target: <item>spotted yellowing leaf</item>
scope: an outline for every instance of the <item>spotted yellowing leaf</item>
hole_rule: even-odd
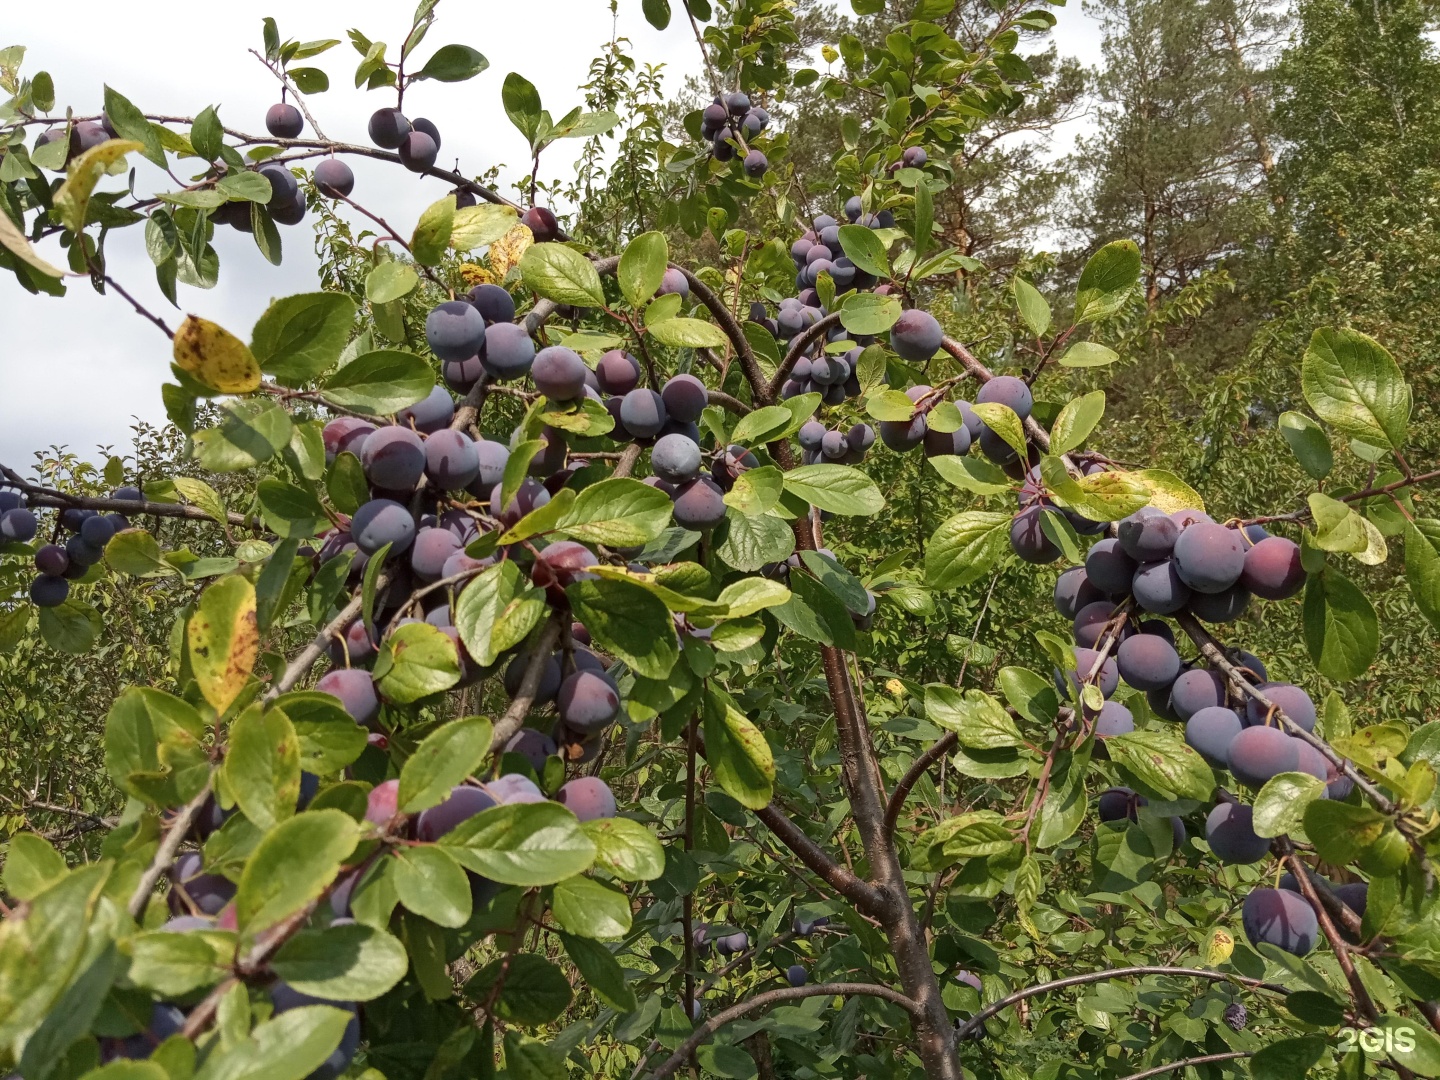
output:
[[[176,365],[203,383],[223,393],[240,394],[251,392],[261,385],[261,371],[258,363],[247,345],[215,323],[190,315],[181,325],[174,338],[173,354]]]

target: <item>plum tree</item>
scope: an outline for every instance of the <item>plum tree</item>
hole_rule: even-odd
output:
[[[1313,732],[1317,719],[1317,712],[1313,700],[1302,688],[1286,683],[1260,682],[1257,687],[1288,719],[1308,732]],[[1271,710],[1252,697],[1246,701],[1246,724],[1253,726],[1266,724]]]
[[[530,372],[537,390],[551,400],[559,402],[570,401],[583,396],[589,369],[578,353],[561,346],[551,346],[541,350],[535,355]]]
[[[1088,581],[1107,596],[1118,599],[1128,594],[1137,569],[1136,563],[1120,546],[1118,539],[1106,537],[1092,545],[1087,554],[1084,565]]]
[[[699,445],[685,435],[672,433],[659,437],[651,451],[651,466],[656,475],[672,483],[679,484],[694,479],[699,475],[702,459]]]
[[[938,321],[926,311],[911,308],[903,313],[890,330],[890,347],[903,359],[915,362],[921,362],[930,359],[941,346],[943,331]]]
[[[1243,726],[1240,716],[1234,710],[1221,706],[1216,705],[1204,707],[1192,713],[1185,722],[1185,741],[1212,765],[1221,768],[1227,767],[1231,745]]]
[[[84,276],[167,338],[166,430],[92,468],[59,451],[0,478],[0,669],[27,705],[18,736],[50,774],[7,802],[8,823],[43,821],[42,836],[7,835],[0,968],[20,971],[24,1024],[0,1022],[0,1063],[86,1073],[153,1019],[135,1052],[182,1064],[192,1040],[207,1076],[251,1069],[256,1046],[319,1076],[364,1070],[558,1075],[583,1053],[592,1072],[664,1080],[691,1059],[742,1076],[745,1047],[767,1048],[775,1076],[825,1067],[842,1080],[902,1071],[943,1080],[1029,1068],[1018,1010],[958,1019],[1025,986],[1029,940],[1055,965],[1125,980],[1120,964],[1175,969],[1150,985],[1156,1010],[1190,1010],[1182,1041],[1136,1026],[1122,1047],[1089,1037],[1066,1004],[1096,991],[1050,984],[1044,1054],[1120,1076],[1229,1040],[1219,1008],[1195,1009],[1170,926],[1094,899],[1140,884],[1219,929],[1258,921],[1233,909],[1260,872],[1213,868],[1261,860],[1270,846],[1212,768],[1253,789],[1285,768],[1320,780],[1282,793],[1310,843],[1273,842],[1291,868],[1333,859],[1339,881],[1365,873],[1420,926],[1434,904],[1421,746],[1391,749],[1408,774],[1291,737],[1315,729],[1316,703],[1224,638],[1233,623],[1256,652],[1275,642],[1286,675],[1309,653],[1340,732],[1396,723],[1389,666],[1366,676],[1382,635],[1367,592],[1389,613],[1396,574],[1342,575],[1402,543],[1418,612],[1433,622],[1431,470],[1409,466],[1434,426],[1378,342],[1324,328],[1298,357],[1302,398],[1336,454],[1326,476],[1267,458],[1296,429],[1271,419],[1287,388],[1264,382],[1242,440],[1220,446],[1164,381],[1105,400],[1103,368],[1075,371],[1112,344],[1150,365],[1141,250],[1119,239],[1077,267],[954,229],[958,160],[989,177],[988,138],[1052,77],[1016,78],[1014,33],[1038,35],[1045,20],[1013,4],[892,34],[893,5],[866,4],[822,74],[793,46],[836,36],[780,0],[687,7],[683,32],[699,39],[717,98],[667,113],[658,76],[618,37],[591,73],[583,107],[550,113],[518,69],[493,89],[530,152],[507,195],[490,188],[473,150],[422,119],[401,111],[485,66],[469,46],[435,44],[429,0],[398,35],[353,31],[357,83],[395,104],[371,116],[372,149],[330,139],[311,118],[330,40],[286,41],[268,20],[258,58],[285,87],[265,137],[210,109],[179,123],[105,92],[105,115],[63,101],[9,49],[0,124],[0,181],[11,226],[0,265],[43,304]],[[244,340],[195,315],[180,324],[131,288],[117,246],[144,229],[163,301],[190,310],[185,290],[214,284],[239,230],[274,262],[277,230],[312,213],[322,291],[276,299]],[[1408,1021],[1414,945],[1383,920],[1367,930],[1367,991]],[[90,717],[95,672],[74,660],[75,701],[32,689],[96,641],[105,684],[133,680],[104,719],[52,737],[50,715]],[[57,924],[85,929],[35,994],[5,947]],[[353,199],[352,155],[433,199],[413,218]],[[811,970],[830,997],[886,996],[877,1006],[824,1009],[775,1040],[764,1010],[810,991]],[[753,1026],[754,1039],[675,1025],[702,998]],[[804,137],[817,100],[846,116],[839,146]],[[1244,1052],[1294,1034],[1274,1013],[1256,1011]],[[1054,950],[1053,894],[1082,927],[1107,926]],[[1430,657],[1398,618],[1382,636],[1421,670]],[[1335,404],[1360,356],[1368,416]],[[1265,325],[1283,337],[1314,320],[1285,301]],[[1205,805],[1208,852],[1169,810]],[[327,985],[344,1013],[293,1015]],[[585,144],[570,177],[553,144],[573,136]],[[770,969],[738,928],[764,922]],[[231,942],[202,965],[155,959]],[[1251,597],[1283,603],[1305,586],[1306,599],[1256,619]],[[1307,549],[1265,530],[1274,521],[1305,530]],[[1346,1019],[1375,1021],[1356,992]],[[566,204],[564,229],[541,195]]]
[[[338,668],[329,672],[317,681],[316,688],[319,692],[333,695],[356,723],[365,726],[373,726],[378,718],[380,707],[379,699],[369,672],[361,669]]]
[[[1148,691],[1171,687],[1181,671],[1181,659],[1173,644],[1156,634],[1138,633],[1120,642],[1116,652],[1116,657],[1119,674],[1133,688]]]
[[[360,460],[370,484],[391,492],[408,492],[414,489],[425,472],[427,461],[426,447],[418,434],[408,426],[394,424],[379,428],[366,437],[360,449]]]
[[[1253,829],[1253,809],[1249,806],[1240,803],[1222,802],[1212,809],[1206,820],[1206,838],[1212,852],[1223,864],[1248,864],[1260,861],[1268,853],[1271,841],[1267,838],[1258,836]]]
[[[556,795],[556,801],[570,809],[580,821],[591,821],[615,817],[617,810],[616,800],[608,785],[596,776],[579,776],[563,784]]]
[[[1097,738],[1106,738],[1130,733],[1135,730],[1134,717],[1130,710],[1118,702],[1106,701],[1095,716],[1094,733]]]
[[[1242,905],[1242,922],[1247,937],[1252,945],[1268,944],[1297,956],[1305,956],[1314,949],[1318,928],[1318,920],[1314,911],[1305,899],[1296,893],[1280,889],[1254,888],[1246,896]]]
[[[480,476],[480,457],[475,442],[462,432],[446,428],[431,434],[424,442],[425,463],[424,474],[436,488],[443,491],[456,491],[465,489]]]
[[[1204,668],[1192,668],[1177,677],[1171,689],[1170,700],[1180,719],[1186,720],[1205,708],[1224,706],[1227,699],[1225,681],[1217,672]]]
[[[1166,558],[1157,561],[1143,563],[1135,569],[1131,582],[1131,592],[1136,602],[1143,610],[1156,615],[1171,615],[1187,607],[1193,596],[1191,589],[1181,579],[1173,559]]]
[[[684,372],[669,379],[664,383],[660,392],[665,414],[669,419],[683,423],[692,423],[699,420],[708,402],[708,393],[704,384],[693,375]]]
[[[1197,593],[1218,594],[1235,585],[1244,569],[1245,549],[1239,532],[1211,522],[1197,522],[1183,529],[1174,545],[1174,558],[1176,569],[1182,581]]]
[[[1299,764],[1299,754],[1296,739],[1276,728],[1259,726],[1245,728],[1232,739],[1226,761],[1230,770],[1243,784],[1258,789],[1279,773],[1297,771]]]
[[[387,498],[376,498],[362,505],[351,518],[350,532],[358,549],[368,555],[374,555],[388,544],[393,553],[399,553],[408,549],[415,537],[415,523],[408,510],[398,502]]]
[[[1023,421],[1029,417],[1033,408],[1033,397],[1029,386],[1022,380],[1014,376],[998,376],[986,382],[981,388],[975,399],[976,403],[994,403],[1003,405],[1011,409]]]
[[[1056,581],[1053,594],[1056,610],[1067,618],[1074,619],[1080,610],[1103,599],[1102,593],[1090,583],[1084,567],[1071,567],[1062,572]]]
[[[622,397],[637,387],[641,378],[641,366],[636,358],[621,350],[616,349],[605,352],[598,362],[595,373],[601,389],[604,393]]]

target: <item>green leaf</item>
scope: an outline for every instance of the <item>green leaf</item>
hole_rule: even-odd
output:
[[[543,591],[536,589],[510,559],[488,568],[467,585],[456,602],[454,620],[466,649],[475,663],[483,667],[493,664],[501,653],[523,640],[538,622],[546,609]]]
[[[131,687],[121,694],[107,714],[105,732],[105,760],[107,769],[122,791],[148,802],[171,805],[187,802],[201,790],[209,776],[209,761],[199,740],[205,728],[195,708],[181,699],[151,688]]]
[[[1264,837],[1283,836],[1302,828],[1306,807],[1315,799],[1325,797],[1326,782],[1307,773],[1288,772],[1279,774],[1267,781],[1256,796],[1253,805],[1253,828],[1257,835]]]
[[[671,17],[671,11],[669,0],[642,0],[642,11],[647,21],[657,30],[663,31],[667,28]]]
[[[768,563],[783,561],[795,550],[794,532],[785,520],[770,514],[753,517],[731,514],[728,519],[728,533],[716,553],[725,564],[744,573],[754,572]]]
[[[539,955],[521,952],[509,956],[496,958],[471,978],[466,987],[467,993],[475,1000],[489,1000],[494,996],[496,1016],[516,1024],[537,1026],[549,1023],[561,1015],[570,1004],[573,989],[563,973],[556,965]]]
[[[360,836],[355,821],[339,809],[311,810],[283,822],[266,834],[248,861],[240,880],[235,901],[240,930],[248,934],[269,926],[297,911],[320,894],[355,848]]]
[[[1103,416],[1107,398],[1103,391],[1094,391],[1079,398],[1073,399],[1065,405],[1051,427],[1051,442],[1050,453],[1063,454],[1080,446],[1091,434]]]
[[[641,546],[659,537],[671,521],[672,503],[662,491],[628,477],[618,477],[601,481],[582,490],[569,509],[554,527],[558,532],[573,539],[592,544],[601,544],[612,548]]]
[[[1042,337],[1050,327],[1052,318],[1049,304],[1034,285],[1017,275],[1012,280],[1012,288],[1021,318],[1036,338]]]
[[[433,266],[440,262],[450,244],[456,209],[456,199],[453,192],[434,202],[422,212],[412,237],[411,246],[413,256],[419,264]]]
[[[1015,412],[1003,404],[992,402],[977,402],[971,408],[985,425],[998,434],[1017,454],[1021,460],[1025,460],[1027,453],[1023,423]]]
[[[315,691],[296,691],[281,696],[273,702],[273,708],[283,710],[293,726],[298,744],[301,769],[321,776],[330,775],[351,764],[359,757],[367,745],[366,730],[355,723],[332,696]]]
[[[531,145],[535,144],[540,128],[542,113],[540,97],[534,85],[517,73],[511,72],[506,76],[502,86],[502,103],[506,114]],[[548,244],[543,247],[554,247],[559,245]]]
[[[729,341],[724,331],[715,324],[696,318],[677,317],[665,319],[652,323],[647,323],[649,335],[662,344],[676,348],[723,348]]]
[[[586,987],[591,990],[606,1004],[623,1014],[634,1012],[638,1006],[634,993],[625,983],[625,972],[607,947],[586,937],[581,937],[559,932],[559,936],[571,961],[577,968]]]
[[[274,401],[251,399],[224,403],[221,407],[223,414],[219,427],[194,432],[195,457],[206,470],[217,472],[235,472],[251,468],[268,460],[289,444],[293,429],[289,415]]]
[[[418,272],[409,264],[396,261],[389,261],[380,264],[367,275],[365,285],[366,296],[372,305],[385,304],[399,299],[409,294],[419,282]]]
[[[470,918],[472,911],[472,899],[467,875],[450,852],[439,846],[416,846],[396,848],[392,853],[395,861],[393,880],[400,903],[410,911],[441,926],[454,929],[463,926]]]
[[[551,885],[589,869],[596,859],[596,845],[579,826],[574,814],[557,803],[503,804],[467,819],[441,838],[438,844],[466,869],[502,884],[530,887]]]
[[[1083,270],[1077,288],[1074,319],[1075,324],[1095,321],[1117,313],[1124,305],[1140,275],[1142,263],[1139,247],[1132,240],[1120,240],[1105,245],[1090,258]]]
[[[207,934],[151,932],[139,934],[129,939],[127,946],[131,961],[126,977],[137,985],[166,995],[185,995],[217,982],[226,974],[224,965],[228,957],[218,955]],[[233,951],[234,943],[231,935],[225,934],[228,951]]]
[[[1440,1076],[1440,1041],[1432,1031],[1417,1021],[1414,1016],[1404,1017],[1387,1014],[1379,1017],[1376,1025],[1386,1036],[1379,1040],[1396,1063],[1409,1069],[1419,1076]]]
[[[583,255],[561,243],[543,243],[527,248],[518,265],[525,285],[539,295],[559,303],[583,307],[604,307],[604,295],[599,276],[593,264]]]
[[[627,581],[602,579],[575,583],[566,590],[575,616],[586,626],[599,648],[623,660],[639,675],[660,680],[668,675],[679,654],[675,628],[670,614],[663,601],[642,587]]]
[[[142,154],[147,160],[163,169],[168,166],[160,131],[147,120],[142,110],[125,97],[107,85],[104,89],[103,101],[104,112],[119,139],[132,140],[140,144]]]
[[[245,1042],[230,1052],[238,1065],[236,1074],[226,1070],[220,1074],[226,1077],[237,1076],[250,1080],[302,1080],[320,1067],[338,1046],[347,1026],[354,1021],[354,1011],[328,1005],[310,1005],[289,1010],[256,1027]]]
[[[1007,491],[1014,485],[1000,468],[981,458],[974,456],[957,457],[952,455],[945,455],[926,459],[928,465],[953,485],[980,495],[992,495]]]
[[[250,821],[263,831],[294,814],[300,791],[300,753],[298,737],[287,715],[279,709],[264,711],[258,706],[251,706],[231,724],[229,744],[224,764],[226,786]]]
[[[167,575],[175,572],[174,568],[162,558],[159,546],[154,537],[145,529],[133,528],[116,533],[105,546],[105,563],[116,572],[138,577],[149,575]]]
[[[1322,427],[1308,416],[1298,412],[1286,411],[1278,417],[1278,428],[1304,471],[1317,480],[1322,480],[1330,473],[1334,463],[1333,452],[1329,440]]]
[[[861,270],[880,278],[888,278],[892,275],[885,247],[874,229],[860,225],[846,224],[839,227],[840,244],[846,256]]]
[[[1340,681],[1356,678],[1368,669],[1379,650],[1379,623],[1374,607],[1359,588],[1333,568],[1325,567],[1321,572],[1309,575],[1305,589],[1303,611],[1303,628],[1307,651],[1319,671],[1328,678]]]
[[[257,172],[242,171],[229,174],[221,179],[216,186],[216,190],[226,196],[227,200],[267,204],[273,199],[273,186],[268,177]]]
[[[326,490],[335,509],[344,514],[353,515],[370,497],[369,487],[360,461],[353,453],[346,451],[336,456],[328,471],[325,482]]]
[[[419,80],[431,79],[448,83],[465,81],[485,71],[489,65],[488,60],[475,49],[459,44],[449,44],[440,48],[412,78]]]
[[[1171,472],[1158,469],[1146,469],[1125,474],[1129,477],[1142,483],[1150,493],[1149,504],[1167,513],[1183,509],[1205,509],[1205,504],[1200,494]]]
[[[706,758],[722,790],[749,809],[758,810],[767,805],[772,797],[775,769],[772,752],[763,734],[735,706],[729,697],[712,687],[706,694],[703,723]]]
[[[725,504],[736,509],[740,514],[750,517],[766,514],[780,502],[784,486],[784,475],[776,466],[763,466],[745,471],[737,476],[730,491],[722,497]]]
[[[1025,740],[1007,711],[990,695],[972,689],[964,693],[943,684],[931,684],[925,688],[925,717],[943,729],[954,732],[962,745],[973,749],[986,750],[1022,746]]]
[[[623,891],[587,877],[577,876],[561,882],[554,887],[551,900],[552,913],[563,930],[580,937],[604,940],[621,938],[629,932],[632,920],[629,898]]]
[[[304,539],[315,535],[330,524],[318,500],[311,492],[268,476],[258,483],[256,493],[262,517],[271,530],[279,537]]]
[[[411,623],[400,627],[382,641],[373,669],[377,689],[386,700],[398,704],[409,704],[454,686],[460,678],[458,653],[454,642],[438,628],[427,623]]]
[[[889,330],[899,318],[903,309],[898,298],[890,296],[878,296],[872,293],[856,292],[847,299],[841,309],[841,325],[852,334],[871,335],[882,333]]]
[[[492,243],[504,236],[519,221],[514,207],[483,202],[473,206],[460,208],[455,213],[450,242],[452,247],[459,252],[466,252]]]
[[[668,244],[663,233],[656,231],[641,233],[630,241],[620,256],[617,278],[623,294],[632,306],[638,308],[653,297],[660,286],[669,261]]]
[[[717,599],[717,604],[726,609],[726,618],[742,618],[785,603],[789,600],[791,593],[787,587],[779,582],[763,578],[751,577],[732,582],[724,588]],[[805,552],[809,558],[818,559],[813,552]],[[826,581],[833,581],[836,575],[832,574]]]
[[[793,417],[789,408],[779,405],[761,407],[745,415],[737,423],[729,436],[732,442],[750,446],[761,444],[772,440],[790,426]]]
[[[1384,832],[1389,822],[1385,817],[1368,806],[1353,805],[1324,799],[1316,799],[1308,804],[1303,815],[1305,831],[1323,860],[1340,867],[1354,860]]]
[[[1355,330],[1316,329],[1302,361],[1301,382],[1305,398],[1319,418],[1344,434],[1375,444],[1402,450],[1411,409],[1411,391],[1395,361],[1379,343]]]
[[[849,466],[821,463],[794,469],[784,474],[784,486],[787,491],[824,511],[849,516],[867,516],[875,514],[884,508],[885,500],[878,486],[868,475]]]
[[[1440,631],[1440,518],[1417,518],[1407,523],[1405,530],[1405,574],[1416,606],[1436,629]]]
[[[491,746],[492,726],[488,720],[478,716],[455,720],[435,730],[422,741],[401,769],[398,799],[399,810],[412,814],[439,804],[450,795],[451,789],[477,770]]]
[[[270,963],[271,969],[292,988],[306,994],[332,1001],[367,1001],[376,999],[389,991],[404,977],[408,968],[408,959],[404,945],[393,935],[370,926],[352,924],[334,926],[321,930],[302,930],[283,945]]]
[[[1323,1055],[1326,1041],[1313,1035],[1304,1037],[1283,1039],[1264,1046],[1249,1060],[1250,1074],[1253,1080],[1291,1080],[1308,1075],[1311,1068]]]
[[[915,404],[903,391],[878,387],[865,398],[865,408],[868,415],[877,421],[910,421],[915,414]]]
[[[1208,800],[1215,789],[1214,773],[1197,752],[1166,729],[1143,729],[1106,739],[1106,747],[1112,761],[1162,797]]]
[[[33,833],[20,832],[11,837],[4,867],[3,884],[8,894],[21,901],[31,900],[56,883],[69,872],[65,860],[48,841]]]
[[[99,636],[103,626],[100,614],[94,607],[82,601],[71,598],[58,606],[41,608],[39,612],[39,627],[42,638],[50,647],[62,652],[79,655],[89,651]]]
[[[426,360],[412,353],[389,350],[382,350],[363,354],[341,368],[326,380],[321,394],[329,401],[341,407],[375,414],[389,414],[419,402],[429,395],[435,384],[434,373]]]
[[[1060,703],[1059,693],[1051,680],[1024,667],[1007,666],[998,671],[997,683],[1009,704],[1023,717],[1032,723],[1042,726],[1050,724],[1057,716]]]
[[[1008,532],[1012,518],[1011,514],[977,511],[967,511],[951,518],[938,527],[927,543],[925,553],[926,583],[936,589],[958,588],[971,583],[989,572],[1008,548]]]
[[[1105,345],[1091,341],[1081,341],[1071,345],[1059,359],[1060,367],[1081,368],[1105,366],[1120,360],[1119,354]]]
[[[618,817],[593,820],[581,823],[581,829],[594,842],[596,849],[595,866],[624,881],[647,881],[656,879],[664,873],[666,859],[664,850],[649,828],[631,819]]]

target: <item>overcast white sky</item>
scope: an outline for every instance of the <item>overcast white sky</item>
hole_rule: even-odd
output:
[[[266,108],[278,99],[276,82],[246,50],[261,47],[261,19],[274,14],[285,38],[341,37],[350,26],[395,48],[408,28],[413,0],[348,0],[344,5],[310,0],[280,4],[259,0],[198,5],[192,0],[152,0],[139,10],[109,0],[71,0],[60,9],[0,2],[5,9],[0,45],[27,45],[25,73],[46,69],[54,78],[58,102],[85,114],[99,111],[106,79],[149,114],[191,115],[206,104],[216,104],[227,126],[260,133]],[[58,444],[98,462],[103,445],[127,453],[133,417],[164,422],[159,386],[168,377],[169,343],[157,329],[132,314],[119,296],[98,297],[84,280],[73,280],[66,298],[31,297],[8,274],[0,275],[0,323],[6,330],[0,356],[0,462],[30,474],[36,452]],[[527,148],[500,108],[500,87],[507,72],[517,70],[536,85],[546,108],[557,117],[581,103],[589,62],[613,30],[605,0],[532,0],[523,4],[445,0],[419,55],[451,42],[471,45],[490,59],[490,69],[465,84],[418,83],[406,93],[406,113],[435,120],[443,135],[441,159],[472,175],[496,163],[523,166]],[[209,292],[180,286],[181,309],[218,322],[244,339],[272,298],[316,288],[316,264],[308,222],[282,231],[286,257],[278,269],[263,261],[250,237],[224,228],[214,241],[221,260],[220,285]],[[389,92],[366,93],[352,89],[357,54],[347,41],[313,61],[331,75],[331,90],[309,102],[329,137],[365,143],[365,120],[376,107],[394,102]],[[439,180],[414,177],[392,166],[352,158],[358,197],[404,232],[423,208],[447,190]],[[643,21],[639,0],[621,0],[618,30],[641,61],[663,64],[674,87],[700,67],[694,39],[677,22],[660,34]],[[182,317],[159,293],[138,225],[113,236],[106,246],[110,274],[174,327]],[[1057,40],[1061,51],[1093,64],[1098,58],[1098,29],[1074,1],[1058,15]],[[579,144],[562,142],[546,151],[542,175],[556,176],[572,165]],[[162,174],[142,162],[137,186],[162,182]],[[57,246],[44,252],[60,266],[66,263]]]

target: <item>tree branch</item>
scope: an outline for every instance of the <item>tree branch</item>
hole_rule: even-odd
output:
[[[658,1080],[671,1075],[685,1063],[691,1053],[719,1029],[759,1009],[784,1002],[819,996],[853,996],[862,995],[879,997],[902,1007],[914,1018],[919,1019],[922,1014],[920,1006],[903,994],[888,987],[875,984],[853,983],[830,983],[811,986],[787,987],[765,992],[722,1011],[703,1024],[667,1059],[649,1074],[650,1080]]]
[[[910,767],[897,784],[891,795],[887,805],[884,819],[886,831],[893,834],[894,828],[900,812],[912,788],[934,763],[940,760],[958,744],[957,736],[952,732],[947,732],[913,761]]]
[[[89,509],[107,513],[118,513],[126,515],[146,515],[215,522],[214,516],[199,508],[186,504],[72,495],[24,481],[19,474],[5,466],[0,466],[0,472],[7,478],[3,486],[15,488],[25,494],[30,505],[43,506],[65,509],[72,508]],[[257,532],[265,531],[261,521],[231,512],[226,514],[226,523]]]
[[[832,327],[840,322],[840,312],[836,311],[828,314],[793,338],[770,385],[769,390],[772,399],[779,394],[784,383],[798,360],[812,344],[824,337]]]
[[[171,823],[149,865],[140,878],[128,904],[128,910],[131,917],[138,921],[143,915],[157,882],[172,864],[181,844],[211,794],[211,781],[208,777],[203,789],[179,813]]]
[[[862,880],[848,869],[840,865],[773,803],[754,812],[779,841],[802,861],[809,869],[862,911],[873,916],[883,907],[884,895],[871,884]]]
[[[491,745],[500,748],[519,730],[533,705],[546,663],[560,635],[560,618],[558,613],[552,615],[536,642],[524,672],[520,686],[506,711],[494,726]]]
[[[984,1021],[1023,1000],[1060,989],[1133,976],[1156,975],[1199,978],[1217,982],[1226,982],[1281,994],[1289,994],[1289,989],[1280,985],[1235,975],[1200,969],[1165,966],[1133,966],[1076,975],[1024,988],[984,1008],[957,1026],[957,1037],[962,1040],[982,1025]]]
[[[769,405],[773,398],[757,359],[741,326],[732,313],[707,285],[686,268],[671,263],[670,268],[681,272],[689,284],[692,293],[711,313],[734,345],[751,388],[753,400],[759,405]]]
[[[1247,1051],[1231,1051],[1193,1057],[1161,1065],[1127,1076],[1121,1080],[1145,1080],[1150,1077],[1161,1075],[1188,1067],[1245,1058],[1252,1055]]]

